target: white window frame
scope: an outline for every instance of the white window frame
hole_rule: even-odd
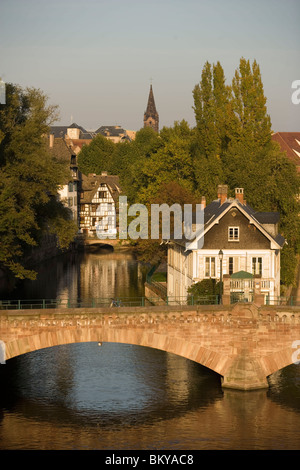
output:
[[[231,226],[229,227],[228,228],[228,241],[231,242],[235,242],[239,241],[240,232],[239,227],[235,226]]]
[[[262,275],[263,267],[263,260],[262,256],[254,256],[256,257],[252,257],[252,274],[255,275]]]
[[[204,262],[205,262],[204,268],[204,272],[205,278],[216,278],[216,257],[214,256],[205,256]],[[207,262],[208,264],[208,271],[207,268]]]

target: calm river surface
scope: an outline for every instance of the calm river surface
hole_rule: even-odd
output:
[[[54,347],[31,353],[10,360],[0,367],[0,450],[161,450],[202,450],[206,449],[235,450],[300,449],[300,365],[292,365],[270,377],[270,390],[245,392],[222,390],[219,375],[193,362],[177,356],[153,349],[129,345],[108,343],[99,347],[95,342]],[[79,298],[133,296],[143,296],[144,271],[131,254],[93,254],[66,256],[46,262],[39,269],[38,281],[25,283],[12,293],[5,289],[1,290],[1,298]]]

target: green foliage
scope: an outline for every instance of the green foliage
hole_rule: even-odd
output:
[[[6,88],[6,105],[0,105],[0,132],[3,137],[0,144],[0,265],[10,271],[17,278],[35,278],[34,271],[26,269],[23,260],[29,248],[37,246],[43,234],[51,224],[58,223],[53,212],[61,205],[56,199],[58,188],[65,180],[67,169],[63,164],[53,159],[46,145],[44,135],[48,133],[50,123],[57,118],[57,107],[47,106],[47,98],[41,91],[33,89],[23,90],[19,87],[9,84]],[[70,213],[61,211],[59,217],[61,228],[59,233],[54,230],[63,247],[68,245],[74,236],[74,225],[70,221]]]
[[[78,156],[78,165],[79,169],[83,174],[87,175],[90,173],[101,174],[102,171],[106,171],[111,173],[112,158],[115,148],[115,144],[100,134],[98,134],[92,141],[89,145],[84,146]]]
[[[270,142],[271,138],[271,120],[267,113],[266,100],[264,93],[260,69],[256,61],[254,60],[251,68],[250,62],[241,57],[239,68],[235,72],[232,82],[232,105],[233,111],[237,117],[235,131],[233,140],[242,140],[244,146],[248,148],[257,147],[262,148]]]
[[[295,255],[295,250],[293,246],[285,245],[282,250],[281,255],[281,279],[284,280],[284,286],[295,286],[297,281],[296,278],[297,259]]]
[[[152,281],[157,282],[167,282],[167,276],[165,272],[156,272],[158,273],[154,273],[152,277]]]
[[[121,170],[119,173],[123,194],[127,195],[129,204],[141,202],[139,199],[139,190],[147,185],[147,176],[143,170],[143,168],[147,161],[155,157],[158,150],[162,144],[160,136],[150,127],[146,127],[137,131],[135,140],[126,145],[126,161],[122,160],[120,163]],[[122,150],[121,158],[125,155],[125,150],[121,146],[125,144],[120,144],[113,158],[121,160],[119,151]]]
[[[180,123],[176,122],[173,128],[163,128],[160,133],[160,145],[150,158],[145,159],[140,169],[140,171],[143,176],[143,184],[140,188],[138,195],[139,202],[144,203],[151,202],[157,195],[160,190],[161,185],[172,182],[176,183],[181,187],[185,188],[189,191],[193,191],[193,164],[190,149],[192,140],[193,132],[189,127],[185,120]]]
[[[166,258],[167,251],[167,245],[163,242],[161,238],[158,240],[152,240],[150,235],[151,219],[151,204],[166,204],[171,207],[174,204],[179,204],[183,208],[184,204],[190,204],[194,205],[201,202],[196,197],[194,193],[190,191],[185,187],[174,181],[162,182],[155,192],[151,196],[151,200],[144,204],[148,207],[148,211],[149,221],[148,219],[149,234],[148,239],[141,239],[137,240],[136,245],[137,252],[140,259],[145,262],[149,262],[152,264],[157,264]],[[172,212],[170,215],[170,232],[172,232],[174,224],[174,216]],[[160,230],[160,237],[162,232]]]
[[[212,155],[215,156],[220,155],[226,143],[228,137],[226,134],[227,127],[230,119],[233,119],[233,114],[230,107],[230,89],[225,83],[225,78],[223,70],[219,62],[215,65],[211,66],[207,61],[203,69],[200,83],[196,85],[193,91],[195,116],[197,133],[197,142],[201,151],[202,156],[207,158]]]
[[[188,288],[188,292],[189,296],[200,297],[205,297],[218,296],[220,293],[220,282],[218,282],[214,279],[210,278],[211,279],[205,279],[192,285]]]

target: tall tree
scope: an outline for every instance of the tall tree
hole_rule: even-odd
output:
[[[209,200],[214,196],[216,186],[224,181],[224,177],[221,158],[222,153],[227,146],[229,135],[230,121],[233,117],[230,105],[230,87],[226,86],[223,68],[219,62],[213,66],[208,62],[206,62],[203,69],[200,83],[196,85],[193,91],[195,116],[196,122],[196,135],[192,149],[195,172],[196,186],[199,193],[205,194]]]
[[[193,131],[185,120],[179,122],[175,122],[172,128],[164,127],[160,133],[160,145],[156,152],[151,154],[150,158],[145,159],[143,166],[139,169],[144,178],[144,184],[140,188],[138,196],[140,203],[151,203],[154,197],[156,197],[160,187],[163,183],[174,182],[190,191],[193,189],[193,184],[194,172],[190,149],[193,135]]]
[[[24,90],[15,85],[7,84],[6,89],[6,105],[0,105],[0,128],[2,135],[0,146],[0,264],[19,278],[35,278],[35,273],[24,266],[24,256],[29,247],[37,246],[44,230],[48,229],[54,233],[59,234],[58,241],[61,247],[66,247],[73,239],[76,232],[76,227],[70,219],[70,214],[57,199],[58,188],[69,176],[67,167],[52,159],[45,141],[45,136],[49,130],[49,124],[57,118],[57,107],[47,106],[47,97],[40,91],[32,88]],[[59,224],[61,230],[56,230]]]
[[[233,96],[232,100],[234,113],[238,118],[236,122],[236,140],[243,140],[243,145],[249,149],[252,146],[259,147],[263,147],[270,143],[271,137],[271,121],[267,111],[266,101],[259,64],[254,60],[251,67],[250,61],[241,57],[239,67],[235,72],[232,82],[232,88]]]
[[[288,244],[283,250],[281,278],[284,284],[290,284],[293,280],[296,263],[296,255],[299,251],[300,228],[298,215],[300,210],[299,202],[296,197],[300,186],[295,166],[290,163],[277,144],[272,141],[271,119],[267,112],[267,101],[265,95],[259,66],[255,60],[250,64],[249,60],[242,58],[232,81],[232,107],[237,118],[228,148],[223,157],[224,168],[226,172],[226,182],[233,190],[233,186],[243,186],[247,195],[247,200],[255,209],[263,211],[278,211],[281,217],[280,228],[281,233],[286,237]],[[290,257],[292,251],[295,255]]]
[[[119,144],[116,148],[113,158],[115,171],[117,171],[120,176],[120,180],[122,191],[128,198],[128,203],[139,203],[139,190],[147,185],[147,179],[142,170],[145,163],[155,155],[162,144],[162,141],[158,133],[154,131],[151,127],[141,128],[137,133],[134,140],[127,144]]]

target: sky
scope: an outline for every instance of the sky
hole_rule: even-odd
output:
[[[60,117],[55,125],[68,125],[75,122],[88,130],[94,130],[101,126],[119,125],[126,129],[139,130],[143,125],[143,116],[147,106],[150,84],[152,85],[161,128],[185,119],[191,126],[195,125],[193,106],[193,89],[200,80],[205,61],[213,64],[220,61],[229,85],[242,57],[259,63],[269,113],[274,131],[300,131],[300,104],[293,104],[291,98],[293,92],[292,83],[300,78],[300,0],[60,0],[0,0],[0,76],[4,82],[41,89],[49,98],[48,104],[59,105]]]

